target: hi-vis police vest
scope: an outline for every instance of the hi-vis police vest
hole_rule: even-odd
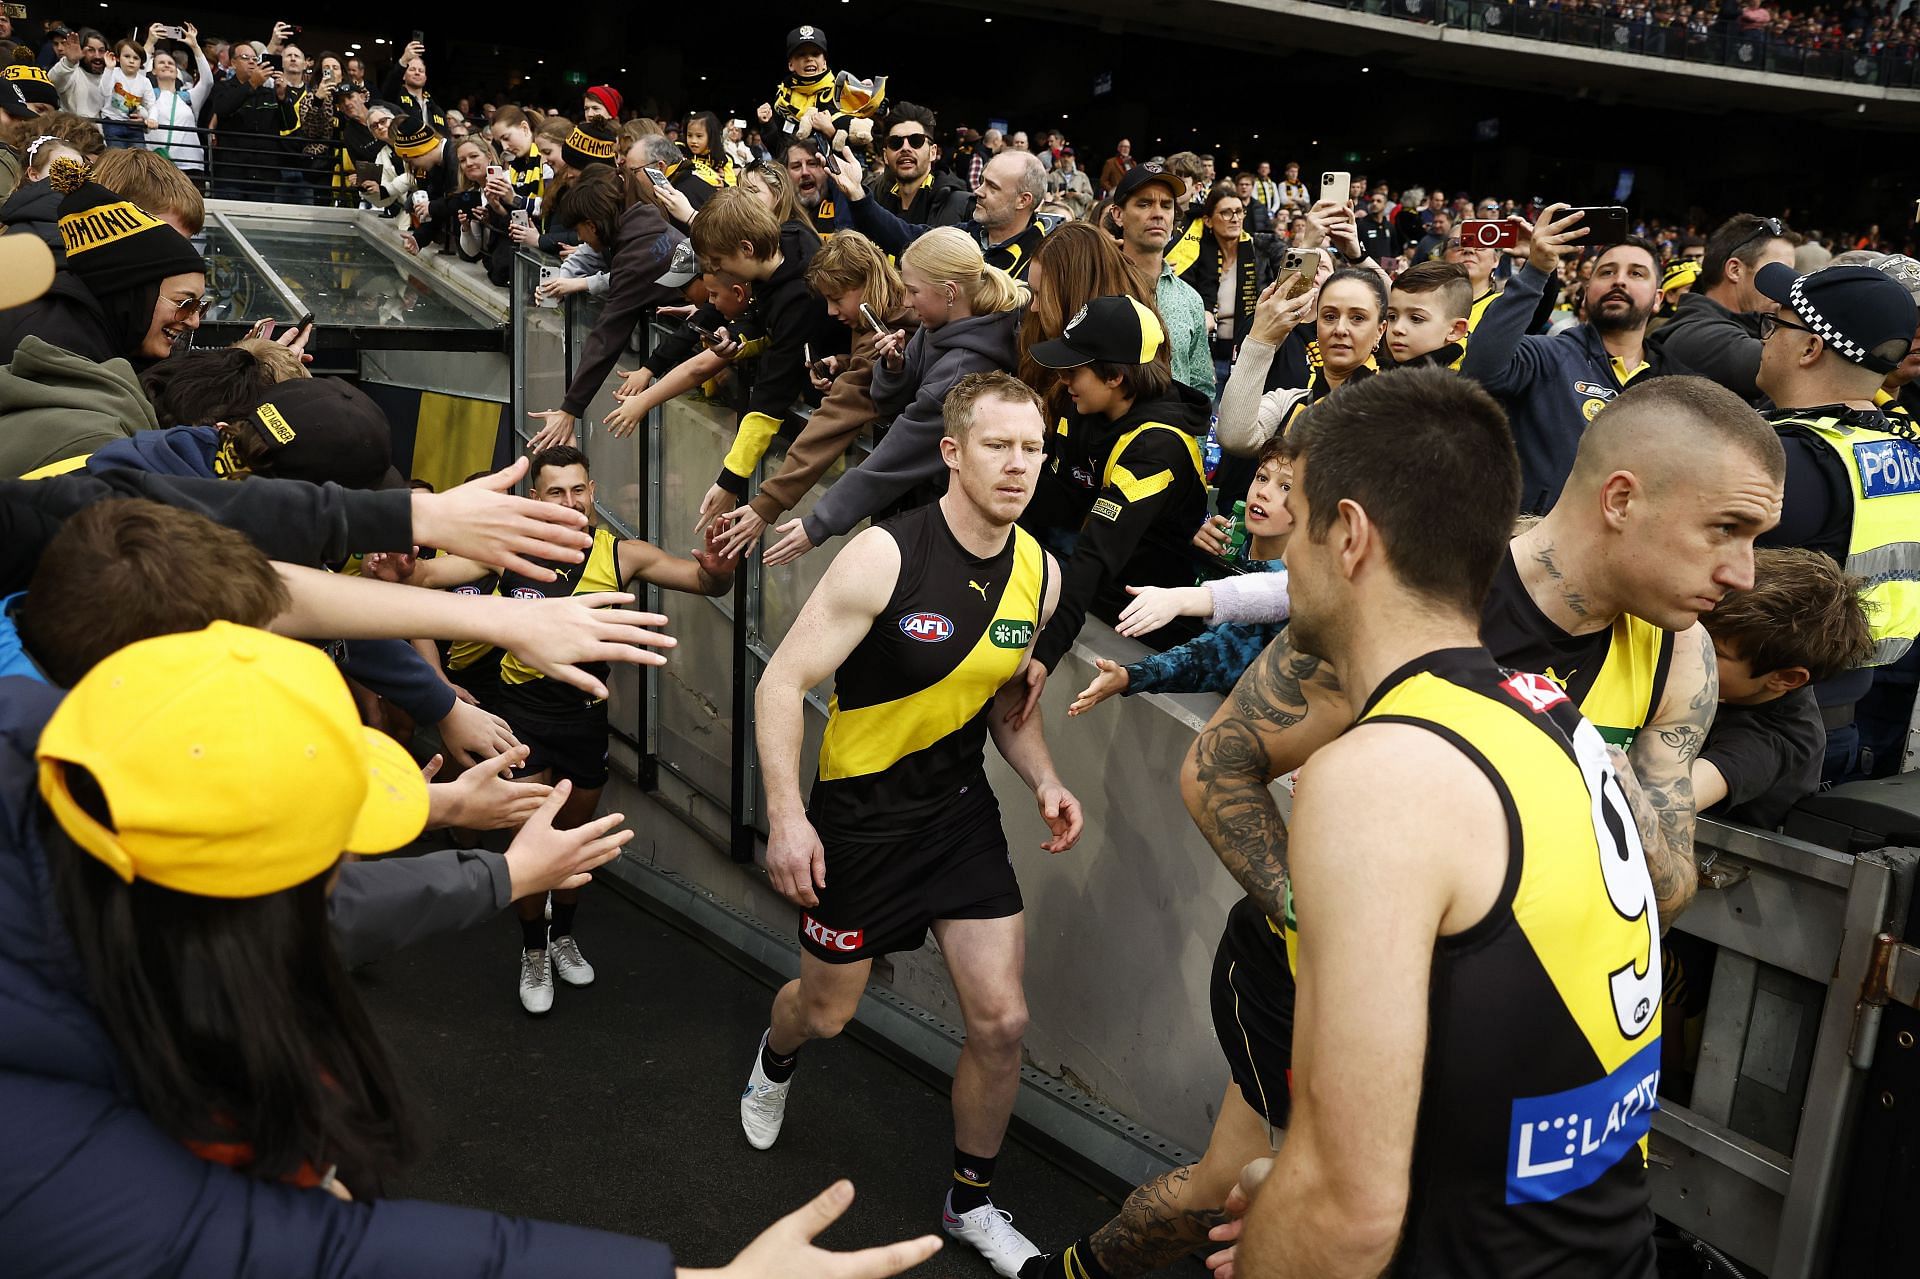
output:
[[[1407,723],[1439,735],[1474,763],[1499,795],[1509,829],[1506,875],[1496,903],[1478,923],[1435,942],[1425,1068],[1415,1139],[1409,1214],[1393,1275],[1442,1274],[1468,1279],[1519,1274],[1652,1276],[1653,1254],[1645,1156],[1660,1067],[1662,970],[1654,891],[1633,816],[1607,757],[1606,744],[1555,682],[1499,668],[1484,648],[1429,653],[1387,679],[1360,714],[1358,723]]]
[[[892,595],[864,638],[838,669],[810,805],[812,821],[824,836],[868,840],[904,837],[953,817],[955,807],[970,790],[976,802],[992,803],[982,765],[993,697],[1015,675],[1040,625],[1047,556],[1032,536],[1016,527],[996,556],[980,560],[959,544],[936,501],[882,523],[899,547],[901,569]]]
[[[1773,419],[1778,430],[1817,440],[1832,450],[1850,475],[1853,513],[1843,570],[1866,580],[1863,596],[1875,648],[1867,666],[1886,665],[1902,658],[1920,635],[1920,444],[1912,435],[1884,432],[1856,426],[1837,415],[1800,418],[1790,416]]]

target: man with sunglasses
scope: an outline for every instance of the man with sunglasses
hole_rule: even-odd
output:
[[[884,146],[885,172],[869,183],[869,190],[880,207],[905,222],[927,227],[957,225],[966,220],[971,211],[971,196],[963,180],[950,173],[935,173],[932,167],[936,121],[932,110],[903,100],[892,105],[887,118]]]
[[[1780,523],[1759,543],[1820,550],[1869,583],[1863,593],[1876,650],[1867,667],[1826,682],[1814,689],[1828,729],[1825,781],[1889,774],[1899,768],[1920,657],[1920,553],[1912,531],[1920,526],[1920,437],[1909,420],[1885,414],[1876,404],[1876,392],[1909,352],[1917,327],[1913,295],[1897,278],[1870,266],[1834,266],[1797,278],[1791,265],[1770,264],[1756,273],[1753,287],[1777,309],[1761,314],[1758,388],[1777,406],[1765,415],[1779,433],[1786,452],[1786,481]]]
[[[1719,227],[1709,239],[1693,291],[1680,299],[1672,319],[1651,335],[1648,344],[1694,372],[1722,385],[1751,402],[1761,394],[1756,382],[1763,354],[1759,328],[1762,316],[1773,312],[1778,305],[1758,290],[1755,276],[1768,264],[1779,263],[1791,268],[1801,237],[1777,219],[1738,213]]]

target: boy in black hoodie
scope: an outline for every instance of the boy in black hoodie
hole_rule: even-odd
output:
[[[1054,616],[1035,644],[1027,710],[1047,675],[1070,647],[1090,610],[1111,622],[1129,600],[1125,585],[1190,586],[1196,572],[1191,540],[1205,513],[1206,485],[1200,450],[1211,407],[1205,395],[1171,379],[1164,332],[1154,312],[1125,295],[1096,298],[1066,326],[1060,339],[1035,345],[1030,354],[1041,366],[1060,370],[1075,407],[1056,434],[1047,466],[1054,482],[1090,502],[1071,556],[1062,569],[1061,598]],[[1140,638],[1161,651],[1193,637],[1200,627],[1184,617]]]
[[[750,478],[774,435],[780,431],[796,401],[809,390],[806,361],[847,350],[846,331],[811,294],[804,275],[820,242],[798,219],[780,224],[757,196],[737,188],[720,189],[695,216],[689,234],[701,267],[723,284],[738,281],[751,285],[750,328],[762,343],[754,363],[752,384],[733,447],[701,507],[701,523],[736,506],[746,494]]]

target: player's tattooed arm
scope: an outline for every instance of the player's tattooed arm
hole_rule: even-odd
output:
[[[1334,672],[1320,659],[1293,649],[1284,631],[1253,663],[1190,750],[1182,776],[1182,794],[1191,815],[1224,865],[1256,903],[1276,919],[1284,914],[1287,874],[1287,829],[1268,786],[1273,779],[1298,767],[1316,747],[1340,733],[1351,717]]]
[[[1641,798],[1652,813],[1658,838],[1647,842],[1646,853],[1663,931],[1688,907],[1697,888],[1698,872],[1693,850],[1696,808],[1690,768],[1703,749],[1719,700],[1717,661],[1710,636],[1698,625],[1678,637],[1659,716],[1636,736],[1629,755]]]

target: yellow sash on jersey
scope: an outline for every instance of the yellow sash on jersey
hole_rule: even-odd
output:
[[[847,710],[839,706],[837,695],[830,704],[830,717],[821,744],[818,778],[825,781],[880,773],[908,755],[926,749],[966,725],[1018,669],[1039,626],[1045,566],[1045,552],[1031,535],[1016,526],[1013,568],[993,611],[992,620],[968,654],[944,677],[928,687],[886,702]],[[1028,642],[1010,646],[1008,636],[998,633],[1003,623],[1024,624]]]

